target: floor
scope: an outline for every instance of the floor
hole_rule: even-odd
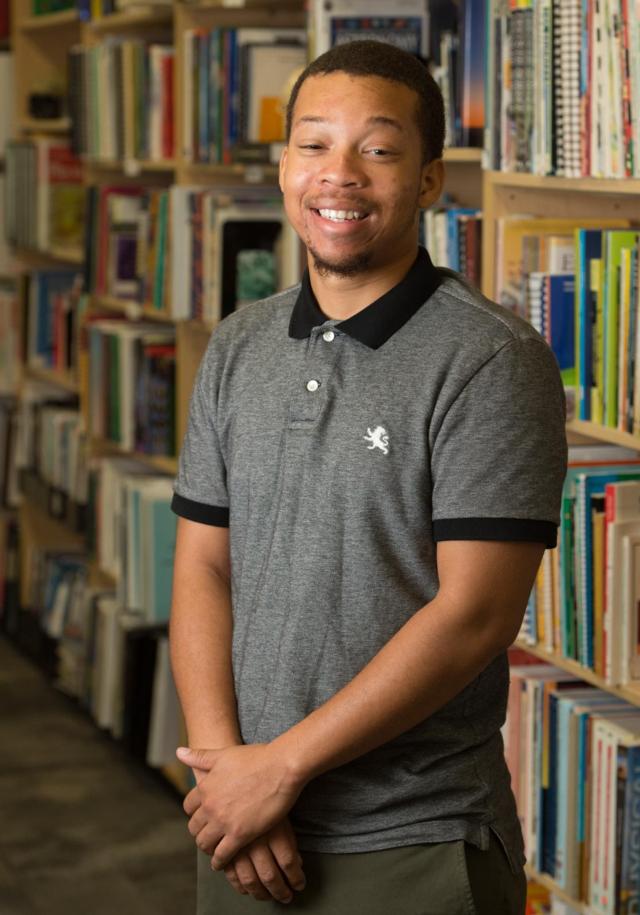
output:
[[[39,670],[0,635],[0,915],[193,915],[195,908],[195,846],[186,829],[186,819],[179,796],[143,765],[132,762],[118,745],[94,726],[89,718],[73,701],[55,691]]]

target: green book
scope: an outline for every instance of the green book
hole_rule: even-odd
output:
[[[613,428],[617,427],[618,411],[619,342],[620,282],[622,254],[622,249],[635,247],[640,234],[636,231],[618,230],[610,230],[605,233],[604,322],[604,424]]]

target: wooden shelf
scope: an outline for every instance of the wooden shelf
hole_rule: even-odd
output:
[[[483,151],[481,148],[453,147],[449,147],[444,149],[444,159],[445,163],[453,163],[476,164],[480,165],[482,161]]]
[[[48,14],[27,17],[16,24],[19,31],[27,31],[48,30],[52,28],[80,24],[76,8]]]
[[[278,176],[279,169],[278,165],[269,163],[261,164],[243,164],[239,163],[228,165],[188,162],[182,162],[179,167],[191,179],[195,178],[199,180],[208,178],[227,182],[234,179],[240,179],[243,183],[254,184],[275,184]]]
[[[606,684],[603,678],[597,675],[590,669],[573,660],[565,658],[556,652],[550,652],[538,645],[530,645],[523,640],[517,639],[514,646],[527,652],[542,660],[554,665],[573,674],[594,686],[619,697],[635,705],[640,705],[640,682],[632,684],[613,686]]]
[[[582,436],[603,442],[619,445],[623,447],[635,449],[640,451],[640,437],[627,432],[620,431],[609,427],[586,421],[576,420],[569,421],[566,427],[568,432],[574,432]]]
[[[14,249],[14,254],[17,258],[30,261],[48,261],[78,264],[84,263],[84,255],[82,251],[70,249],[54,248],[45,251],[33,248],[18,247]]]
[[[89,20],[86,24],[93,32],[102,33],[114,31],[124,31],[128,29],[149,28],[171,25],[173,16],[173,6],[146,6],[142,5],[138,8],[133,8],[127,11],[115,13],[93,20]]]
[[[132,177],[136,176],[143,172],[171,172],[175,170],[177,166],[176,160],[165,160],[159,161],[131,159],[133,160],[105,160],[84,158],[84,162],[91,169],[110,171],[116,171]]]
[[[94,307],[121,313],[129,320],[140,320],[144,318],[166,324],[174,325],[177,321],[173,317],[164,313],[158,311],[151,306],[136,301],[130,300],[120,299],[116,297],[93,295],[92,300]]]
[[[527,188],[549,193],[568,192],[632,196],[640,195],[640,179],[592,178],[564,178],[552,176],[540,176],[527,173],[487,171],[485,174],[488,180],[496,187],[515,188]]]
[[[57,370],[43,368],[27,365],[24,370],[25,375],[30,378],[54,385],[73,393],[79,394],[79,384],[76,378],[70,373]]]
[[[46,119],[24,118],[19,121],[19,127],[21,131],[32,133],[43,133],[66,134],[71,130],[71,119],[67,117],[56,119]]]
[[[97,456],[109,457],[110,456],[124,456],[139,461],[164,474],[175,475],[178,469],[178,458],[156,455],[152,455],[134,451],[128,451],[124,449],[117,443],[109,440],[92,437],[91,443]]]
[[[583,915],[590,915],[590,908],[587,904],[578,901],[574,899],[553,880],[549,875],[538,872],[528,864],[525,867],[525,871],[528,878],[544,887],[564,902]]]

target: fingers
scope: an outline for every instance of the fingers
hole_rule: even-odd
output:
[[[257,900],[266,901],[272,898],[282,903],[289,903],[293,898],[293,894],[283,875],[273,854],[266,844],[262,843],[258,845],[250,846],[248,852],[242,852],[236,856],[232,865],[228,865],[225,869],[225,874],[230,883],[235,886],[233,880],[236,879],[239,887],[238,891],[248,893]],[[227,872],[235,864],[235,874],[231,875]]]
[[[192,816],[201,804],[199,789],[195,787],[187,794],[183,802],[183,809],[188,816]]]
[[[225,876],[232,887],[241,895],[249,895],[248,891],[242,884],[237,874],[235,864],[231,862],[224,870]],[[238,861],[238,855],[236,862]]]
[[[294,890],[301,891],[305,888],[306,882],[302,866],[302,860],[297,850],[297,844],[292,827],[288,824],[286,831],[279,831],[269,838],[269,847],[279,867],[285,876],[288,883]]]

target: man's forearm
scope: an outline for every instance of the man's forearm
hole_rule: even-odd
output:
[[[494,630],[477,624],[439,596],[419,610],[352,681],[319,708],[271,743],[291,764],[295,776],[305,783],[325,771],[342,765],[391,740],[424,720],[452,699],[483,670],[503,646]]]
[[[232,614],[229,582],[218,572],[203,563],[189,562],[176,562],[170,627],[170,642],[173,673],[185,718],[190,746],[216,748],[242,743],[239,729],[231,660]]]

